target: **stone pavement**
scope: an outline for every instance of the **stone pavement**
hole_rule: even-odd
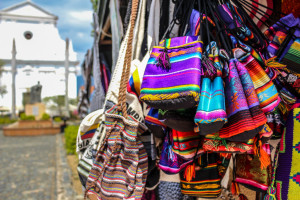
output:
[[[70,170],[67,163],[65,151],[63,147],[61,135],[26,137],[5,137],[0,129],[0,199],[18,200],[22,199],[27,200],[67,200],[76,199],[71,185]]]

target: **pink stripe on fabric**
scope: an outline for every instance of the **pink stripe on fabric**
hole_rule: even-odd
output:
[[[241,178],[236,178],[235,181],[239,183],[250,185],[261,189],[266,191],[268,188],[268,186],[260,183],[258,183],[252,180],[249,180]]]

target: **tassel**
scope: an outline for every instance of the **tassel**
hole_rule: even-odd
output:
[[[287,66],[276,61],[277,57],[275,56],[267,60],[265,60],[265,63],[264,63],[266,67],[276,68],[277,69],[284,68]]]
[[[248,199],[244,194],[240,194],[239,196],[239,200],[248,200]]]
[[[156,66],[161,67],[163,69],[170,70],[171,65],[170,64],[170,59],[169,57],[167,48],[165,47],[162,53],[160,53],[156,60]]]
[[[240,191],[238,183],[234,181],[232,181],[231,188],[231,193],[234,195],[239,195],[240,193]]]
[[[195,178],[196,173],[195,170],[195,163],[191,164],[193,165],[188,165],[185,170],[184,174],[184,178],[185,178],[187,182],[189,182],[194,178]]]
[[[276,195],[276,188],[274,187],[269,187],[267,193],[264,197],[264,200],[277,200]]]
[[[262,148],[262,144],[261,140],[260,140],[256,137],[254,141],[253,147],[254,153],[254,155],[258,156],[261,163],[261,164],[260,168],[263,169],[268,167],[271,163],[270,157],[268,153]]]
[[[174,152],[173,153],[172,147],[173,146],[169,145],[168,150],[169,152],[168,153],[169,157],[172,162],[177,162],[177,157]]]

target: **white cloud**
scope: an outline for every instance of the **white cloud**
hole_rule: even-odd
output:
[[[79,38],[84,38],[86,34],[81,32],[78,32],[77,35]]]
[[[67,14],[71,17],[72,17],[72,22],[73,20],[77,23],[83,23],[83,22],[87,23],[91,23],[93,20],[93,12],[89,10],[85,10],[83,11],[71,11]]]

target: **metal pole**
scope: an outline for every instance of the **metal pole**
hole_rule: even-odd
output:
[[[13,39],[12,52],[11,68],[12,74],[12,113],[11,117],[12,119],[16,119],[16,88],[15,84],[16,72],[16,48],[15,39]]]
[[[66,42],[65,57],[65,103],[66,117],[69,117],[69,107],[68,90],[68,84],[69,68],[69,40],[70,39],[66,38]]]

